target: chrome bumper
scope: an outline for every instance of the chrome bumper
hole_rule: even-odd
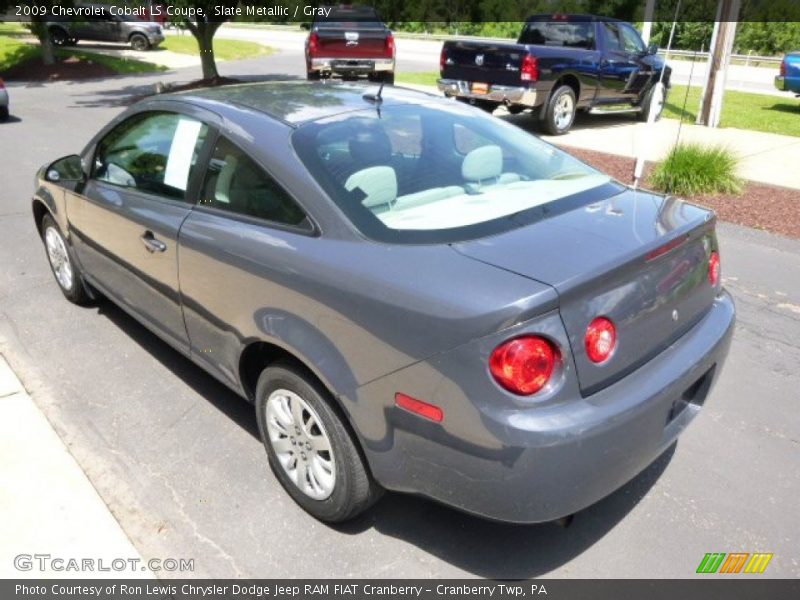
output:
[[[508,104],[525,106],[531,108],[536,106],[537,96],[536,90],[531,88],[499,85],[489,85],[487,93],[475,93],[471,91],[471,82],[451,79],[438,79],[437,88],[447,96],[487,101]]]
[[[389,58],[361,59],[318,58],[311,59],[311,71],[327,71],[335,73],[365,73],[394,71],[395,63],[394,59]]]

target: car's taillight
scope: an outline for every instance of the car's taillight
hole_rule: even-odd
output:
[[[787,69],[787,65],[785,57],[781,62],[780,65],[780,76],[786,76]]]
[[[4,82],[1,78],[0,80],[0,89],[4,89],[5,87]]]
[[[585,337],[585,347],[587,355],[592,362],[599,363],[605,362],[611,355],[615,348],[617,339],[615,326],[611,320],[605,317],[597,317],[588,325]]]
[[[539,76],[538,61],[536,57],[530,54],[525,54],[520,68],[521,78],[522,81],[529,81],[534,82],[538,81]]]
[[[315,32],[311,32],[308,38],[308,52],[309,56],[315,56],[319,51],[319,35]]]
[[[440,75],[442,76],[444,75],[444,71],[447,59],[447,56],[445,48],[443,47],[440,54]]]
[[[506,389],[516,394],[523,395],[531,395],[541,390],[551,378],[559,356],[559,352],[552,343],[545,339],[537,336],[524,336],[509,340],[498,346],[492,353],[489,360],[490,372],[497,382]]]
[[[392,33],[389,33],[386,39],[385,46],[385,50],[387,58],[394,58],[395,54],[395,41]]]
[[[708,280],[712,286],[716,287],[719,281],[720,275],[720,259],[719,255],[717,251],[712,251],[709,258],[708,267]]]

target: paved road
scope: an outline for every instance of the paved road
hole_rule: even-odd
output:
[[[144,557],[194,557],[198,576],[399,577],[453,576],[690,577],[706,551],[764,551],[776,554],[764,576],[800,577],[800,517],[796,508],[800,490],[800,415],[797,406],[800,372],[800,242],[728,225],[721,226],[723,273],[739,307],[739,319],[729,362],[705,409],[673,451],[625,487],[579,515],[566,531],[552,524],[520,527],[489,523],[413,497],[390,495],[361,519],[341,527],[326,527],[307,516],[286,497],[267,467],[251,408],[108,302],[82,309],[65,302],[52,279],[28,212],[34,170],[46,160],[79,150],[99,126],[120,111],[119,102],[152,86],[161,76],[11,88],[16,120],[0,126],[0,182],[0,348]],[[291,68],[277,56],[258,62],[263,72],[284,73]],[[237,75],[256,67],[231,63],[223,66],[223,75]],[[196,77],[184,72],[170,77]]]

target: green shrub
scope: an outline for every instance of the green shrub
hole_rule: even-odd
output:
[[[649,179],[650,185],[659,190],[680,195],[689,196],[702,194],[741,193],[743,186],[742,181],[736,174],[738,160],[735,154],[723,147],[717,146],[705,146],[698,144],[680,144],[672,150],[664,161],[656,165]]]

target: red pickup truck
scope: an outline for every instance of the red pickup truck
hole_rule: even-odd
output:
[[[354,78],[366,76],[373,81],[382,81],[390,84],[394,83],[395,60],[395,46],[393,34],[380,19],[376,11],[372,7],[358,6],[344,6],[340,7],[326,7],[325,16],[318,16],[311,25],[305,46],[305,55],[308,80],[336,75],[346,78]]]

